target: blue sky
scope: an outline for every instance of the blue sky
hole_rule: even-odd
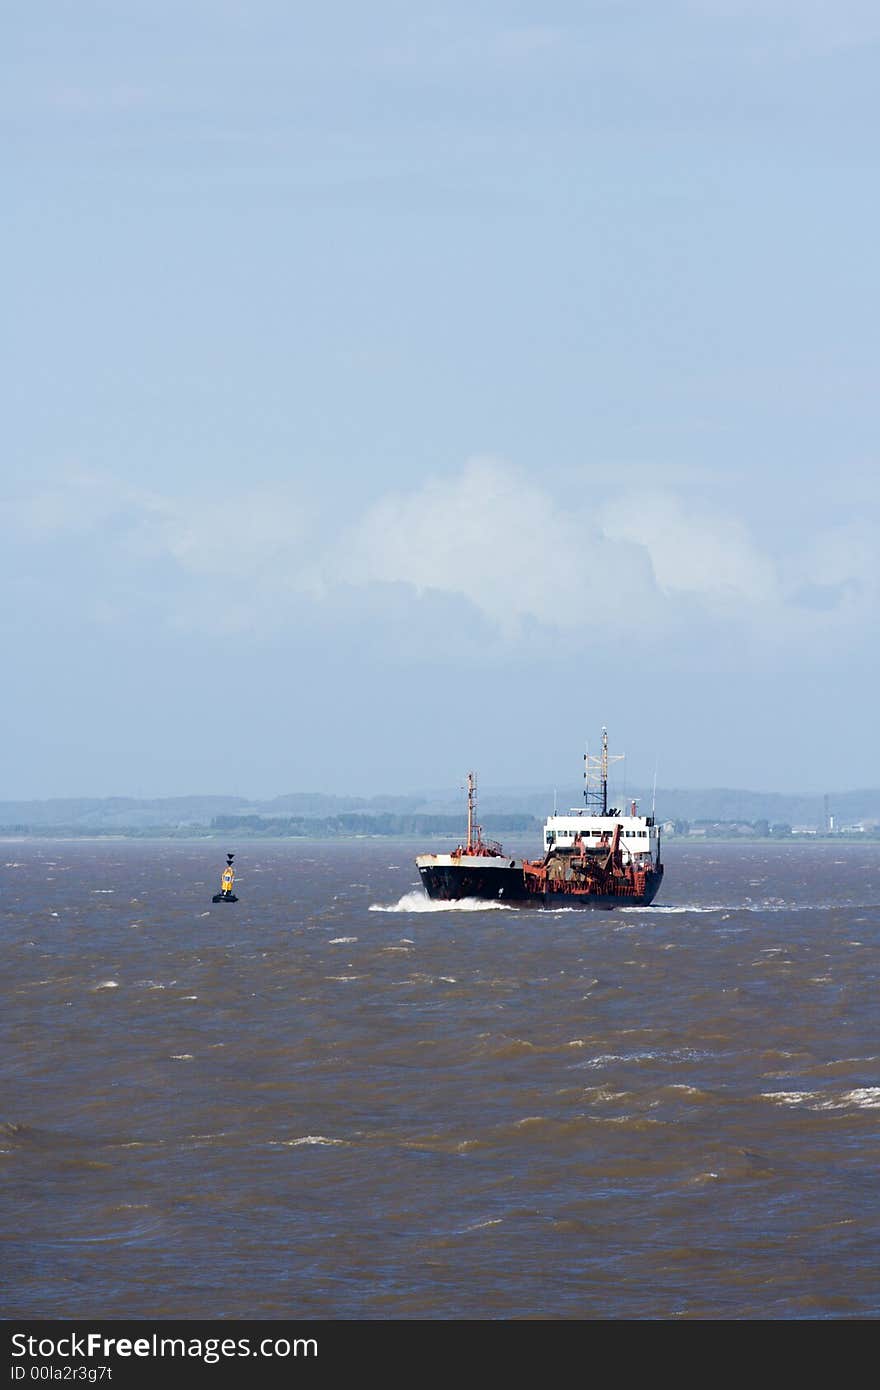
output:
[[[3,505],[3,796],[394,791],[456,784],[475,766],[485,787],[576,781],[583,747],[606,723],[634,782],[734,786],[815,792],[880,783],[874,722],[878,673],[878,177],[880,13],[869,3],[748,0],[464,5],[223,3],[13,3],[6,10],[0,114],[4,126]]]

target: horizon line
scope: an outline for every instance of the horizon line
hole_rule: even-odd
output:
[[[183,793],[77,793],[61,795],[0,795],[0,805],[11,803],[39,803],[73,801],[127,801],[144,802],[198,800],[235,800],[250,804],[275,801],[290,797],[323,797],[337,799],[377,800],[383,798],[426,798],[447,797],[461,789],[457,787],[433,788],[405,791],[386,790],[369,792],[304,789],[259,795],[253,795],[232,791],[194,791]],[[726,784],[676,785],[657,785],[656,795],[675,793],[713,793],[730,792],[741,795],[801,797],[810,799],[869,793],[880,793],[880,784],[855,786],[822,791],[770,789]],[[485,795],[529,795],[570,793],[573,788],[549,783],[497,785]],[[641,788],[637,785],[629,789],[609,788],[609,794],[626,799],[642,800],[655,794],[652,787]]]

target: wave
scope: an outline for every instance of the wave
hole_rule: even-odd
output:
[[[749,900],[737,903],[713,904],[679,904],[640,906],[622,906],[614,910],[624,913],[635,913],[653,915],[704,914],[741,912],[766,914],[773,913],[794,913],[835,910],[853,911],[873,906],[849,901],[837,902],[794,903],[775,899],[770,901],[756,902]]]
[[[495,900],[485,900],[466,898],[450,901],[430,900],[421,890],[414,890],[405,894],[394,904],[372,904],[369,910],[375,912],[384,912],[423,913],[459,911],[463,912],[488,911],[511,911],[516,910],[510,905],[501,903]]]
[[[473,1224],[460,1228],[453,1233],[457,1235],[467,1234],[475,1231],[485,1229],[497,1225],[502,1224],[502,1218],[489,1218],[473,1223]]]
[[[799,1106],[814,1111],[832,1111],[850,1108],[875,1110],[880,1108],[880,1087],[868,1086],[850,1089],[836,1096],[830,1096],[821,1092],[804,1090],[792,1091],[762,1092],[763,1098],[784,1106],[795,1107]]]
[[[623,906],[616,910],[625,913],[649,913],[653,915],[664,915],[689,913],[716,913],[722,911],[729,911],[738,910],[735,905],[679,905]]]
[[[347,1146],[349,1141],[343,1139],[316,1135],[307,1135],[295,1139],[276,1141],[269,1141],[285,1147],[316,1146]]]

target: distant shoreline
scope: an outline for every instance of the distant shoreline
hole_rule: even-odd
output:
[[[348,843],[368,840],[388,843],[435,844],[450,845],[448,832],[428,832],[420,834],[409,832],[348,832],[301,834],[256,833],[240,830],[158,827],[145,830],[108,831],[45,827],[19,831],[0,827],[0,844],[36,842],[106,842],[237,843]],[[865,832],[839,833],[802,832],[789,834],[766,835],[741,833],[676,835],[669,832],[661,838],[663,847],[692,847],[704,844],[820,845],[833,847],[847,844],[880,843],[880,828]],[[506,834],[509,840],[530,836],[530,831],[517,831]]]

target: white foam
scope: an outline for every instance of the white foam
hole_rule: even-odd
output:
[[[337,937],[329,940],[328,944],[350,944],[358,942],[358,938],[353,937]]]
[[[414,890],[405,894],[394,904],[371,904],[369,911],[381,912],[425,913],[458,911],[467,912],[499,910],[511,911],[515,910],[511,905],[502,903],[496,900],[484,900],[469,898],[447,901],[429,899],[422,891]]]
[[[625,1063],[636,1061],[653,1060],[658,1054],[649,1051],[624,1054],[602,1054],[598,1055],[578,1064],[578,1068],[600,1069],[611,1063]]]
[[[714,904],[692,904],[637,906],[622,906],[614,910],[624,913],[642,913],[654,915],[667,914],[702,914],[741,912],[764,914],[785,912],[796,913],[826,911],[830,908],[853,907],[853,903],[792,903],[777,899],[757,903],[749,898],[740,903]]]
[[[119,987],[117,982],[113,980],[109,980],[98,983],[93,990],[111,989],[115,989]]]
[[[852,1106],[865,1109],[880,1109],[880,1086],[854,1088],[837,1096],[823,1096],[817,1091],[784,1091],[763,1093],[764,1098],[789,1106],[805,1106],[814,1111],[831,1111],[842,1110]]]
[[[284,1146],[293,1147],[308,1145],[333,1146],[344,1145],[347,1141],[341,1139],[333,1138],[317,1135],[309,1135],[292,1140],[282,1141]]]
[[[864,1087],[854,1089],[844,1095],[843,1100],[863,1108],[880,1108],[880,1087]]]
[[[842,1094],[839,1098],[825,1100],[810,1108],[824,1110],[838,1110],[853,1106],[866,1109],[880,1109],[880,1087],[863,1087],[851,1090]]]
[[[699,913],[712,913],[729,910],[730,905],[653,905],[640,907],[632,906],[623,906],[616,910],[625,913],[649,913],[653,915],[663,914],[667,915]]]
[[[781,1091],[779,1092],[767,1092],[763,1093],[764,1098],[774,1101],[780,1104],[791,1106],[804,1105],[816,1099],[816,1093],[808,1091]]]

